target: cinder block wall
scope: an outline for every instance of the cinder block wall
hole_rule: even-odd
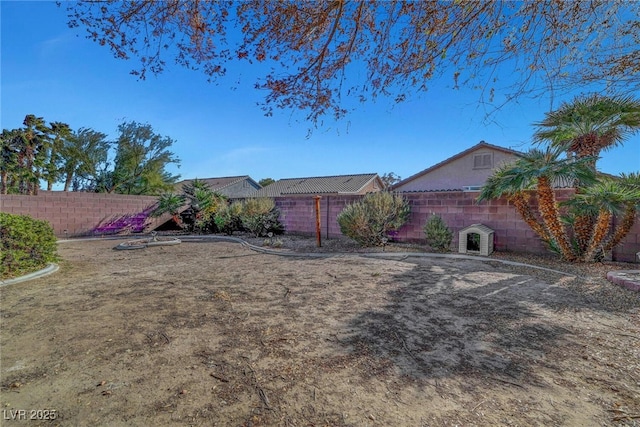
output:
[[[459,230],[472,224],[481,223],[495,230],[495,248],[499,251],[545,253],[546,249],[540,240],[505,199],[495,200],[476,204],[477,192],[425,192],[421,193],[404,193],[412,208],[410,221],[398,231],[398,241],[425,243],[422,227],[432,213],[440,215],[454,233],[453,249],[457,247]],[[111,218],[138,213],[157,201],[156,197],[93,193],[40,191],[38,196],[10,195],[0,195],[0,212],[23,214],[49,221],[58,237],[70,237],[88,235],[98,225]],[[275,198],[275,202],[281,211],[281,219],[288,232],[315,235],[315,201],[312,196]],[[346,205],[360,199],[362,196],[324,196],[320,199],[321,213],[321,230],[323,238],[339,237],[341,233],[336,218]],[[640,217],[627,237],[613,252],[613,260],[628,262],[637,262],[636,253],[640,252]],[[559,190],[556,195],[560,201],[570,197],[573,190]],[[153,219],[152,226],[158,225],[167,218]]]
[[[477,204],[476,199],[478,193],[470,192],[453,191],[443,192],[402,193],[411,206],[410,220],[398,232],[398,240],[406,242],[426,243],[422,228],[431,214],[438,214],[454,232],[453,249],[458,246],[458,231],[472,224],[481,223],[495,230],[495,249],[499,251],[507,251],[531,253],[546,253],[547,249],[536,235],[520,217],[513,206],[505,199],[494,200]],[[276,205],[281,209],[281,219],[287,231],[292,233],[315,234],[315,202],[313,197],[276,197]],[[361,196],[323,196],[320,201],[321,217],[321,230],[323,238],[337,237],[341,235],[336,217],[347,204],[359,200]],[[628,262],[636,262],[636,253],[640,251],[640,217],[628,236],[613,252],[613,260]],[[556,193],[558,200],[565,200],[573,194],[573,190],[558,190]],[[533,208],[538,209],[534,203]]]
[[[157,201],[157,197],[147,196],[134,196],[114,194],[52,191],[40,191],[38,195],[31,196],[23,195],[0,195],[0,212],[28,215],[34,218],[48,221],[53,227],[55,234],[59,237],[71,237],[89,235],[96,226],[109,219],[124,215],[132,215],[140,212]],[[157,219],[152,221],[157,224]]]

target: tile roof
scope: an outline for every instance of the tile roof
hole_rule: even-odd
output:
[[[261,189],[254,193],[253,197],[276,197],[289,195],[318,194],[360,194],[363,190],[371,181],[380,179],[377,173],[372,173],[368,174],[361,174],[318,177],[294,178],[281,179]],[[377,183],[381,189],[382,183],[381,181]]]
[[[199,181],[206,183],[214,191],[218,191],[226,187],[243,180],[248,179],[252,179],[247,175],[242,176],[228,177],[204,178],[195,178]],[[191,179],[187,179],[179,182],[175,184],[175,188],[177,192],[182,192],[182,186],[190,184],[195,180]]]

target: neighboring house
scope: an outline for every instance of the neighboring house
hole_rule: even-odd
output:
[[[377,173],[371,173],[369,174],[343,175],[335,176],[296,178],[281,179],[255,192],[251,197],[270,197],[295,196],[324,195],[363,195],[372,192],[380,191],[384,188],[384,184]]]
[[[205,183],[214,191],[224,195],[231,199],[240,199],[250,197],[254,192],[262,187],[255,181],[247,175],[243,176],[210,178],[196,178],[200,181]],[[194,180],[184,180],[179,182],[175,186],[176,192],[181,193],[183,185],[190,184]]]
[[[476,145],[397,183],[392,187],[393,191],[403,192],[420,191],[452,191],[456,190],[471,191],[479,191],[496,168],[504,164],[515,161],[522,153],[517,151],[497,146],[482,141]]]

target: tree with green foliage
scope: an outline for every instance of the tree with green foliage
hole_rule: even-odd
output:
[[[63,150],[64,146],[71,139],[72,131],[68,124],[60,122],[50,122],[50,128],[51,136],[46,163],[43,169],[43,174],[42,178],[47,182],[47,191],[51,191],[53,187],[53,184],[60,181],[63,173],[61,165],[63,161]]]
[[[18,162],[21,142],[20,131],[16,129],[12,130],[4,129],[0,137],[0,194],[6,194],[17,193],[19,185],[18,172],[19,165]]]
[[[261,187],[265,187],[275,182],[275,180],[271,178],[263,178],[258,182]]]
[[[640,130],[640,100],[629,96],[592,94],[575,97],[571,102],[562,104],[558,109],[547,114],[544,120],[536,124],[537,130],[534,135],[534,140],[540,144],[548,144],[566,151],[570,156],[574,156],[579,159],[589,156],[593,159],[592,168],[597,171],[596,162],[601,152],[622,144],[630,137]],[[574,223],[576,242],[582,252],[594,250],[590,245],[598,220],[598,214],[590,210],[583,210],[582,214],[575,216]],[[576,181],[575,186],[578,193],[585,191],[583,183]]]
[[[617,222],[617,226],[613,233],[605,242],[603,246],[603,251],[609,251],[619,244],[630,232],[635,222],[640,206],[640,196],[634,199],[630,198],[622,201],[623,206],[622,211],[621,220]],[[621,186],[623,190],[640,191],[640,173],[636,172],[635,173],[621,174],[617,182]]]
[[[480,100],[491,102],[500,95],[499,105],[527,95],[573,90],[577,85],[596,84],[611,90],[640,92],[639,18],[640,3],[631,1],[401,1],[346,1],[312,2],[248,0],[241,2],[193,1],[187,2],[140,0],[123,2],[112,0],[98,2],[86,0],[66,4],[70,27],[84,28],[88,38],[111,49],[116,58],[140,60],[132,73],[144,79],[148,73],[160,73],[173,63],[204,72],[211,81],[224,76],[231,60],[265,64],[270,71],[255,86],[268,92],[262,108],[270,115],[274,107],[306,110],[309,120],[317,123],[322,116],[342,117],[347,111],[341,101],[355,97],[363,102],[384,95],[400,103],[413,92],[427,92],[430,81],[437,78],[449,78],[452,88],[465,86],[478,89]],[[242,35],[234,36],[238,28]]]
[[[381,179],[384,185],[384,189],[387,190],[391,190],[392,186],[396,184],[402,180],[402,178],[393,172],[389,172],[382,175]]]
[[[189,183],[183,185],[183,193],[189,205],[188,212],[189,216],[188,225],[189,231],[198,231],[202,233],[212,233],[218,230],[214,220],[215,216],[219,209],[228,204],[228,197],[215,191],[203,180],[195,179]]]
[[[46,163],[50,140],[49,136],[50,130],[47,126],[43,118],[30,114],[25,117],[23,124],[25,127],[19,134],[18,141],[19,139],[18,165],[17,170],[19,177],[19,193],[24,194],[33,195],[37,194],[40,186],[40,180],[43,175],[43,170]]]
[[[537,130],[534,135],[534,140],[541,143],[559,147],[578,158],[591,157],[595,160],[592,168],[596,169],[595,162],[602,152],[622,144],[630,137],[640,131],[640,100],[630,96],[592,94],[575,97],[571,102],[563,103],[557,110],[547,113],[544,120],[536,124]]]
[[[159,217],[165,214],[170,214],[172,217],[175,224],[182,228],[185,228],[183,222],[180,216],[180,211],[185,205],[185,201],[186,197],[184,196],[169,192],[160,195],[156,204],[155,208],[151,211],[150,216],[155,217]]]
[[[481,201],[506,196],[519,203],[516,207],[523,218],[540,237],[545,243],[559,251],[564,259],[571,261],[578,259],[570,243],[570,238],[561,217],[560,208],[555,196],[554,184],[558,182],[571,182],[578,181],[591,184],[595,182],[595,173],[589,164],[594,160],[589,156],[578,160],[562,158],[563,150],[548,146],[545,150],[533,149],[523,155],[513,163],[505,165],[497,169],[484,185],[478,198]],[[534,190],[538,200],[538,211],[541,219],[540,223],[530,210],[522,205],[523,200],[529,201],[524,193],[528,190]]]
[[[62,173],[61,180],[64,184],[63,191],[68,191],[73,188],[75,190],[91,190],[95,189],[100,169],[100,165],[107,165],[110,143],[107,139],[107,135],[101,132],[86,128],[81,128],[77,131],[72,133],[71,137],[66,140],[61,150],[61,171]]]
[[[158,195],[171,189],[179,177],[170,174],[164,169],[171,164],[179,164],[180,162],[169,149],[175,141],[170,138],[161,136],[155,133],[150,125],[133,121],[122,123],[118,128],[120,135],[115,144],[116,153],[113,170],[104,172],[99,179],[98,190],[110,193]]]
[[[588,262],[600,258],[604,253],[607,247],[612,248],[616,240],[620,241],[628,224],[623,221],[611,235],[610,233],[611,221],[614,216],[630,209],[635,213],[637,208],[640,204],[640,188],[625,184],[619,180],[606,177],[591,185],[585,187],[572,198],[567,204],[571,209],[576,219],[586,215],[595,218],[593,227],[585,244],[574,246],[577,255],[581,261]]]

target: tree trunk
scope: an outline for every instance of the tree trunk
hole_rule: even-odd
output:
[[[543,223],[540,223],[531,210],[529,203],[529,198],[524,192],[518,192],[510,196],[508,200],[513,203],[516,210],[531,229],[544,241],[548,243],[550,242],[551,238]]]
[[[564,227],[560,219],[559,211],[551,183],[548,177],[543,176],[538,179],[537,191],[539,202],[539,210],[545,225],[551,236],[557,243],[561,251],[563,257],[571,262],[576,259],[570,244]]]
[[[4,171],[0,174],[0,194],[7,194],[8,192],[8,172]]]
[[[73,174],[71,173],[67,173],[64,186],[63,191],[68,192],[72,182],[73,178]]]
[[[630,231],[634,224],[637,212],[635,204],[629,203],[626,207],[624,213],[621,223],[617,226],[613,235],[604,245],[604,250],[607,251],[612,249],[619,244]]]
[[[598,214],[595,229],[586,252],[585,253],[582,258],[583,261],[588,262],[592,261],[595,254],[600,247],[603,240],[605,238],[610,226],[610,222],[613,214],[607,210],[601,209]]]
[[[575,219],[574,230],[577,243],[581,254],[583,254],[587,251],[591,237],[593,233],[597,218],[591,215],[578,215]]]

